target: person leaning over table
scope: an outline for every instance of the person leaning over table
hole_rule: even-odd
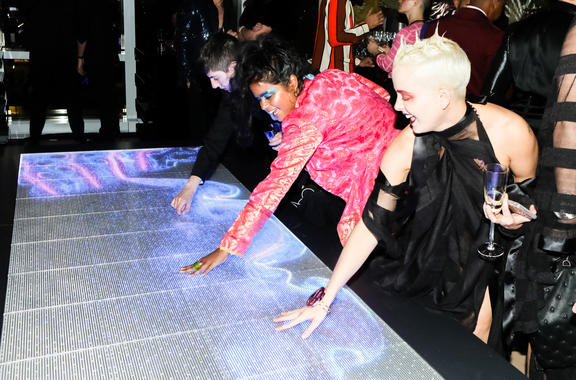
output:
[[[463,50],[454,42],[437,35],[400,48],[395,59],[392,77],[398,96],[394,109],[403,112],[411,122],[390,145],[382,158],[379,175],[362,217],[347,241],[324,293],[320,290],[314,305],[282,313],[274,322],[289,322],[276,328],[283,331],[307,320],[313,321],[301,336],[306,339],[325,318],[338,292],[366,260],[378,243],[384,247],[384,256],[374,268],[379,288],[412,298],[427,308],[455,319],[484,341],[498,349],[500,324],[500,288],[494,271],[501,264],[485,261],[477,254],[477,247],[489,238],[486,217],[513,232],[529,219],[508,210],[508,198],[505,194],[501,213],[495,214],[483,203],[483,167],[490,162],[509,166],[518,190],[535,175],[538,149],[535,137],[526,122],[515,113],[493,104],[468,104],[465,99],[466,88],[470,75],[470,63]]]
[[[239,148],[246,148],[254,143],[255,137],[254,133],[258,125],[265,124],[272,122],[267,114],[262,111],[252,96],[246,96],[238,89],[235,83],[235,69],[241,44],[236,38],[223,32],[219,32],[210,37],[201,49],[199,59],[213,88],[222,90],[222,95],[217,114],[203,141],[203,145],[199,150],[188,180],[185,185],[173,199],[170,204],[180,216],[186,213],[190,210],[192,200],[199,186],[210,177],[233,140]],[[282,139],[282,133],[276,133],[269,141],[270,146],[275,150]]]
[[[390,142],[400,131],[394,129],[395,113],[387,100],[389,95],[384,89],[358,75],[336,70],[327,70],[314,77],[308,75],[309,64],[273,37],[246,44],[236,68],[240,84],[249,88],[264,110],[274,119],[282,121],[283,138],[269,175],[254,189],[247,204],[226,234],[216,250],[191,265],[181,268],[180,273],[206,274],[226,260],[230,254],[242,256],[250,245],[253,238],[276,208],[302,170],[306,170],[310,177],[318,186],[344,200],[346,204],[337,228],[340,240],[344,243],[355,225],[360,219],[362,210],[373,186],[382,154]]]

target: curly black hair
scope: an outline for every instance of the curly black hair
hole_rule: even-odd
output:
[[[302,88],[304,76],[313,72],[312,67],[297,53],[283,41],[275,36],[267,35],[260,39],[246,43],[242,48],[236,68],[236,82],[243,90],[248,91],[250,84],[257,82],[266,82],[274,84],[280,84],[288,86],[291,75],[295,75],[298,79],[298,93]]]

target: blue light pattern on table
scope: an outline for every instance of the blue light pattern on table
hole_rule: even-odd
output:
[[[440,377],[350,290],[346,289],[339,295],[327,319],[307,341],[299,338],[306,325],[284,332],[275,332],[271,319],[282,311],[302,306],[308,295],[320,286],[325,286],[331,272],[274,217],[268,221],[243,258],[232,257],[206,277],[190,278],[176,272],[181,266],[189,264],[217,247],[220,239],[245,204],[250,193],[227,171],[220,167],[211,179],[198,189],[189,213],[180,216],[168,205],[185,183],[198,150],[189,148],[162,149],[38,154],[22,155],[0,358],[0,378],[122,378],[307,379],[311,378],[370,379],[434,379]]]

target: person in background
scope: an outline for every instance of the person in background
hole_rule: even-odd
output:
[[[25,30],[28,49],[30,53],[29,87],[30,97],[30,142],[34,143],[38,141],[45,126],[47,108],[66,106],[68,119],[75,141],[84,142],[84,122],[82,118],[79,93],[80,87],[80,79],[76,73],[77,55],[77,42],[78,2],[74,0],[65,0],[53,3],[41,0],[22,0],[22,10],[26,26]]]
[[[501,45],[504,32],[493,24],[502,14],[506,0],[471,0],[467,6],[456,9],[455,13],[425,24],[422,29],[421,37],[426,38],[434,34],[437,30],[439,34],[456,42],[466,52],[471,64],[471,77],[467,87],[467,95],[477,98],[481,95],[482,89],[492,61]]]
[[[509,276],[507,294],[515,296],[512,303],[514,315],[512,322],[512,332],[525,334],[529,339],[531,349],[529,378],[537,380],[567,380],[576,378],[576,317],[572,313],[576,299],[576,114],[576,25],[573,18],[560,51],[560,56],[546,58],[558,62],[552,78],[548,82],[553,88],[547,92],[549,101],[538,130],[538,141],[542,150],[534,193],[539,216],[526,232],[526,239],[512,262],[514,266],[511,271],[515,276]],[[557,25],[552,22],[541,37],[544,41],[551,35],[561,39],[562,17],[556,17]],[[560,41],[551,41],[550,47],[556,47]],[[563,8],[571,5],[563,1]],[[548,72],[540,67],[539,73]],[[538,24],[530,24],[536,29]],[[510,293],[511,288],[516,291]]]
[[[324,190],[338,202],[346,203],[337,228],[341,243],[345,242],[354,226],[360,219],[361,213],[378,172],[378,164],[387,145],[400,131],[393,129],[395,114],[387,100],[389,96],[385,90],[360,76],[337,70],[327,70],[314,77],[310,76],[309,66],[303,59],[277,40],[267,38],[247,44],[241,55],[242,59],[235,68],[242,87],[248,87],[261,106],[273,119],[281,121],[283,135],[277,156],[270,168],[270,173],[253,191],[247,204],[220,243],[219,248],[193,264],[182,268],[180,272],[192,275],[206,274],[229,258],[230,254],[241,256],[245,253],[253,238],[276,208],[300,173],[305,170],[316,187]]]
[[[377,42],[370,38],[367,45],[367,50],[376,58],[376,62],[379,67],[391,75],[394,58],[398,49],[402,43],[407,44],[413,44],[419,37],[424,21],[424,16],[425,12],[430,5],[430,0],[398,0],[398,12],[405,15],[408,21],[408,25],[400,30],[396,35],[391,46],[379,46]]]
[[[492,66],[486,80],[482,94],[487,97],[487,101],[510,108],[525,118],[536,131],[539,127],[547,101],[554,89],[553,82],[554,72],[558,62],[563,42],[569,28],[571,21],[576,15],[576,0],[554,0],[549,7],[538,12],[518,22],[511,24],[506,30],[501,47],[492,62]]]
[[[234,34],[240,41],[249,41],[254,40],[263,35],[271,33],[274,25],[275,16],[279,11],[281,14],[281,9],[277,9],[275,0],[247,0],[244,4],[244,9],[240,17],[238,30]]]
[[[101,125],[99,132],[100,138],[111,139],[120,135],[118,98],[116,88],[116,66],[119,61],[118,55],[120,51],[119,41],[120,37],[119,26],[120,16],[117,0],[84,0],[79,2],[78,24],[77,71],[79,75],[86,78],[98,108],[98,113]]]
[[[187,213],[190,209],[191,203],[199,185],[203,184],[211,175],[234,138],[237,145],[243,148],[252,145],[254,138],[253,128],[256,122],[268,124],[272,121],[258,106],[252,97],[246,98],[236,87],[234,80],[239,51],[241,43],[234,37],[226,33],[221,32],[211,36],[200,51],[200,59],[213,88],[222,90],[222,97],[216,117],[205,137],[203,145],[199,150],[188,181],[180,192],[173,198],[171,205],[179,215]],[[276,148],[281,140],[281,133],[277,133],[270,140],[269,145]]]
[[[383,24],[384,18],[382,11],[374,13],[370,10],[366,17],[365,22],[359,24],[355,24],[352,3],[350,0],[322,0],[320,3],[317,29],[312,60],[312,66],[321,71],[328,69],[337,69],[349,72],[353,72],[354,60],[352,49],[352,45],[359,42],[366,37],[371,29]]]
[[[534,177],[538,152],[536,140],[530,128],[522,118],[510,111],[492,104],[470,104],[465,101],[466,85],[470,76],[470,63],[465,53],[454,41],[433,34],[430,38],[400,48],[396,56],[392,76],[398,96],[395,107],[409,118],[410,124],[390,145],[382,158],[376,183],[359,222],[348,239],[326,288],[319,289],[309,306],[283,313],[273,321],[287,323],[276,327],[283,331],[307,320],[312,321],[301,336],[307,339],[325,318],[339,291],[361,266],[378,244],[385,250],[372,267],[379,288],[414,299],[428,309],[456,320],[485,342],[500,349],[501,291],[493,262],[485,261],[476,250],[488,237],[488,218],[507,230],[517,230],[530,219],[510,211],[506,194],[500,214],[493,213],[483,202],[483,182],[486,163],[499,163],[508,167],[517,184]]]
[[[199,50],[210,36],[219,31],[235,30],[235,13],[233,9],[231,0],[182,0],[176,13],[175,38],[175,44],[179,86],[186,89],[188,101],[188,127],[193,138],[200,138],[206,132],[212,114],[217,108],[218,100],[208,82],[202,67],[198,64]]]

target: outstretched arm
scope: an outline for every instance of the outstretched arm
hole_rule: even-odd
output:
[[[327,315],[327,309],[334,299],[339,291],[358,270],[366,260],[377,244],[377,239],[362,220],[355,227],[345,245],[339,258],[322,300],[312,307],[306,307],[282,313],[279,317],[275,318],[274,322],[289,322],[276,328],[278,331],[290,328],[308,320],[312,322],[302,335],[305,340],[317,328]],[[414,138],[411,128],[407,128],[395,138],[386,151],[381,162],[381,170],[391,184],[397,185],[405,181],[410,168]],[[395,204],[387,203],[391,210],[395,208]]]
[[[200,259],[201,266],[191,265],[181,268],[179,273],[189,273],[190,277],[199,274],[205,275],[226,260],[230,254],[242,256],[249,246],[253,238],[276,208],[312,155],[322,140],[322,134],[313,126],[309,124],[304,124],[294,128],[287,128],[285,143],[281,144],[278,156],[271,165],[271,172],[253,191],[248,202],[222,240],[218,249]]]
[[[366,260],[377,244],[376,239],[366,227],[361,220],[354,229],[339,258],[326,290],[324,297],[321,302],[326,305],[330,305],[340,290],[347,282],[358,270]],[[303,307],[303,308],[281,313],[281,315],[272,321],[277,322],[290,321],[276,328],[277,331],[285,330],[301,323],[307,320],[311,320],[311,324],[302,335],[304,339],[308,338],[324,319],[328,312],[318,304],[312,307]]]
[[[562,63],[571,55],[576,54],[576,27],[572,26],[569,31],[565,39],[562,50],[562,56],[557,70],[558,92],[555,106],[559,109],[565,109],[566,115],[573,115],[574,109],[574,102],[576,102],[576,88],[574,84],[576,81],[576,75],[572,70],[568,70],[568,72],[560,73],[561,68],[566,64]],[[555,148],[576,150],[576,123],[569,117],[565,117],[557,119],[554,126],[553,139],[553,147]],[[556,167],[555,173],[557,192],[560,194],[576,194],[576,170],[568,168]],[[575,222],[573,218],[571,222]]]
[[[243,255],[251,243],[253,238],[262,227],[269,217],[274,211],[300,173],[304,168],[322,141],[324,135],[313,125],[304,123],[294,127],[284,126],[284,133],[283,142],[280,146],[278,155],[271,165],[271,170],[267,177],[259,183],[252,193],[247,204],[220,242],[220,249],[239,256]]]
[[[239,112],[233,107],[231,95],[225,93],[223,96],[218,109],[218,113],[213,123],[205,136],[202,148],[199,150],[191,172],[190,177],[186,184],[178,194],[172,200],[171,205],[180,216],[186,213],[190,210],[192,200],[199,185],[203,184],[210,176],[219,163],[221,157],[233,136],[236,124],[231,115]],[[238,122],[244,122],[243,119]]]

